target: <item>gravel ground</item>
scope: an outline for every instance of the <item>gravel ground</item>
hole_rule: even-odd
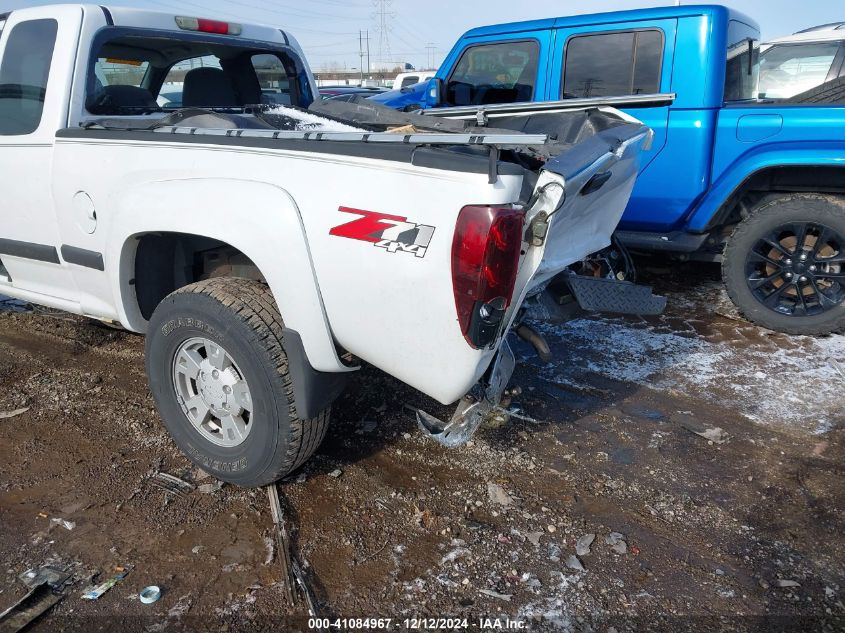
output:
[[[671,299],[667,314],[654,318],[589,318],[545,330],[557,359],[544,367],[522,343],[515,346],[522,359],[512,382],[521,389],[506,414],[490,421],[467,447],[449,451],[421,437],[404,405],[419,406],[440,417],[451,412],[375,369],[365,368],[335,406],[330,434],[314,459],[280,486],[295,546],[324,618],[392,618],[391,628],[412,628],[405,618],[466,618],[469,630],[497,630],[514,621],[534,630],[592,631],[783,630],[844,630],[845,556],[843,552],[845,421],[841,395],[845,382],[845,337],[792,338],[754,328],[734,314],[718,285],[715,267],[652,265],[645,277]],[[30,630],[175,631],[307,630],[306,612],[284,605],[266,494],[218,485],[178,453],[159,421],[144,380],[142,338],[59,314],[2,312],[0,327],[0,612],[26,594],[18,574],[47,563],[69,568],[77,582]],[[93,573],[106,580],[123,568],[127,577],[95,602],[80,599]],[[156,485],[162,471],[196,486],[183,494],[168,493]],[[140,604],[137,592],[152,583],[163,588],[162,600],[151,606]]]

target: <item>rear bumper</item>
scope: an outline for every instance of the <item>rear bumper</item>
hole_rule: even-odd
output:
[[[632,250],[691,253],[700,250],[708,238],[708,234],[695,234],[682,231],[674,231],[666,233],[629,231],[616,231],[615,235],[623,245]]]

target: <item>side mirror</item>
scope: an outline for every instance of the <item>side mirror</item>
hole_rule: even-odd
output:
[[[426,103],[427,107],[438,107],[442,105],[445,93],[445,89],[443,80],[436,77],[429,80],[426,92]]]

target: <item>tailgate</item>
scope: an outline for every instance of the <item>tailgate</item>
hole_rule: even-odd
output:
[[[525,296],[542,287],[552,278],[588,255],[607,247],[627,205],[638,173],[640,156],[651,140],[651,130],[633,119],[628,123],[599,132],[577,143],[569,149],[546,163],[539,177],[525,220],[531,245],[522,262],[515,291],[522,296],[512,304],[519,307]]]

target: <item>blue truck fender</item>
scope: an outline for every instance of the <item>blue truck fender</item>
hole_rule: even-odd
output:
[[[786,167],[837,167],[845,169],[845,146],[840,142],[832,143],[815,141],[807,143],[777,143],[757,146],[742,155],[727,167],[709,189],[692,211],[686,223],[686,231],[693,233],[703,233],[720,224],[731,209],[733,202],[738,201],[746,183],[756,175],[768,169]]]

